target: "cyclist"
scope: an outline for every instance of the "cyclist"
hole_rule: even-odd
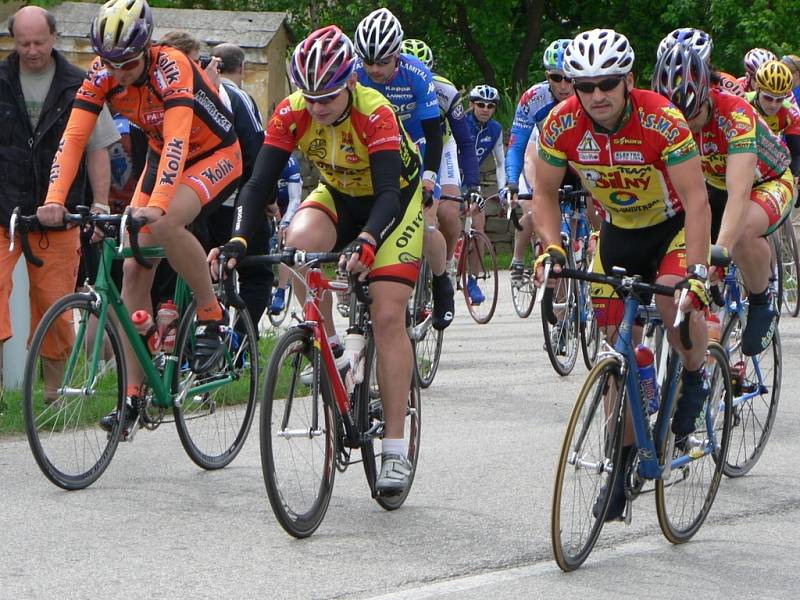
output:
[[[480,166],[491,154],[494,158],[496,170],[496,180],[498,189],[506,188],[505,160],[502,125],[493,118],[499,101],[499,93],[497,88],[484,84],[474,86],[469,93],[469,110],[467,114],[467,120],[474,143],[475,151]]]
[[[281,217],[279,222],[277,235],[283,238],[288,227],[301,202],[302,194],[302,180],[297,159],[292,155],[280,175],[277,184],[277,202]],[[285,307],[286,297],[286,291],[290,275],[288,269],[283,265],[279,265],[278,272],[278,282],[269,309],[270,313],[274,315],[280,314]]]
[[[477,221],[474,227],[482,229],[483,221],[482,215],[483,199],[480,193],[480,182],[479,167],[468,125],[464,114],[460,93],[450,81],[437,74],[433,74],[434,85],[439,105],[442,131],[444,145],[438,175],[438,182],[434,196],[461,197],[461,183],[460,166],[464,173],[464,181],[468,192],[479,208],[476,212]],[[444,237],[446,245],[446,268],[451,280],[451,286],[455,281],[456,267],[454,253],[461,230],[460,212],[461,202],[449,200],[443,201],[438,197],[436,213],[440,231]],[[403,41],[402,52],[417,58],[429,69],[433,69],[433,55],[429,47],[422,40],[408,39]],[[476,305],[482,303],[485,298],[474,277],[469,276],[467,288],[471,303]]]
[[[684,366],[682,392],[671,427],[679,441],[694,429],[694,423],[708,395],[703,369],[707,332],[702,313],[709,303],[704,284],[709,246],[709,210],[697,147],[683,117],[664,98],[650,91],[635,89],[632,68],[635,55],[626,37],[610,29],[596,29],[579,34],[565,50],[564,73],[574,80],[575,95],[552,110],[540,130],[540,153],[536,160],[533,206],[536,229],[546,249],[537,261],[537,277],[541,282],[543,261],[548,257],[556,264],[565,264],[566,256],[560,242],[560,211],[557,194],[568,165],[577,172],[584,186],[601,206],[603,219],[593,271],[609,272],[614,265],[626,268],[628,274],[638,274],[645,280],[673,286],[685,278],[691,291],[682,309],[694,312],[690,324],[693,349],[685,350],[673,325],[676,308],[673,299],[657,296],[655,301],[668,331],[669,342],[681,355]],[[597,320],[612,340],[623,313],[623,302],[609,286],[591,286]],[[620,519],[626,503],[624,482],[617,480],[610,502],[607,520]],[[634,435],[629,426],[625,433],[622,461],[629,459]]]
[[[792,74],[792,79],[793,95],[796,103],[800,103],[800,57],[793,55],[786,55],[781,58],[781,62],[788,66]]]
[[[406,308],[417,277],[422,250],[422,225],[420,167],[417,151],[388,100],[376,91],[358,83],[354,70],[355,58],[351,41],[334,25],[314,31],[294,49],[290,65],[291,80],[298,90],[279,103],[268,123],[265,140],[251,177],[238,198],[232,238],[222,249],[231,266],[245,254],[250,233],[263,215],[268,196],[262,191],[273,189],[293,150],[298,147],[321,172],[321,182],[303,202],[287,231],[286,246],[312,251],[350,248],[352,253],[346,268],[369,282],[379,381],[385,410],[386,432],[383,442],[382,467],[375,487],[387,493],[405,488],[410,472],[403,429],[412,372],[412,351],[405,323]],[[326,303],[326,328],[332,328],[331,302]],[[216,258],[220,249],[213,249],[208,260]]]
[[[443,235],[436,227],[437,207],[432,199],[442,157],[443,139],[439,116],[439,105],[431,71],[415,57],[401,53],[403,30],[399,21],[388,9],[382,8],[372,12],[359,23],[355,32],[354,47],[359,59],[355,69],[360,84],[378,90],[388,99],[417,146],[423,159],[422,183],[425,208],[424,250],[433,274],[432,282],[434,302],[433,327],[444,330],[452,321],[454,312],[454,290],[446,271],[446,243]]]
[[[540,131],[542,124],[552,108],[573,95],[572,81],[565,75],[563,59],[565,51],[571,40],[567,39],[558,39],[551,43],[544,52],[543,58],[546,80],[534,85],[522,94],[517,107],[511,129],[506,159],[506,174],[507,178],[505,200],[513,205],[518,203],[522,209],[522,217],[520,221],[523,231],[515,231],[514,251],[511,266],[511,277],[520,277],[523,273],[525,252],[533,231],[533,223],[531,219],[531,180],[523,173],[524,153],[534,130]]]
[[[205,253],[200,243],[186,228],[209,204],[213,207],[235,189],[242,171],[241,153],[232,122],[232,115],[222,104],[214,86],[203,71],[180,51],[167,46],[152,45],[153,18],[151,9],[145,0],[111,0],[102,6],[91,27],[90,42],[97,55],[77,95],[67,128],[53,163],[46,204],[37,211],[38,220],[47,225],[63,223],[64,202],[88,136],[104,104],[139,126],[149,139],[149,149],[145,167],[131,203],[135,216],[147,219],[149,230],[142,233],[141,243],[162,245],[171,264],[190,286],[197,302],[197,345],[191,368],[198,373],[206,371],[216,363],[222,351],[221,328],[224,322],[223,310],[215,296],[205,264]],[[130,312],[142,309],[152,312],[150,295],[155,269],[145,269],[131,259],[125,261],[122,296]],[[127,347],[128,398],[138,397],[143,374]],[[126,413],[129,427],[136,423],[138,402],[130,401],[131,407]],[[110,431],[118,417],[115,412],[101,420],[101,426]]]
[[[777,56],[771,51],[761,48],[753,48],[746,53],[743,59],[745,71],[745,75],[737,79],[745,92],[749,92],[754,90],[754,81],[756,72],[761,65],[769,61],[777,60]]]
[[[747,101],[708,86],[710,75],[708,66],[691,49],[677,46],[661,57],[653,74],[653,88],[672,101],[685,115],[699,147],[702,158],[703,171],[707,181],[722,199],[722,210],[713,210],[712,240],[716,238],[715,243],[729,250],[740,269],[749,292],[749,307],[746,325],[742,337],[742,353],[749,356],[760,354],[770,343],[776,326],[777,312],[770,297],[770,249],[765,237],[777,228],[790,211],[794,188],[788,150]]]
[[[711,36],[702,30],[687,27],[675,29],[662,39],[657,50],[657,59],[678,42],[695,50],[702,59],[710,66],[713,75],[712,83],[718,86],[724,91],[741,97],[745,96],[745,91],[737,78],[730,74],[711,68],[711,55],[713,48],[713,42]]]

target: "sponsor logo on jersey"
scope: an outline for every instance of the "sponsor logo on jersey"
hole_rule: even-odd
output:
[[[613,158],[615,161],[626,162],[640,163],[644,163],[644,158],[642,153],[637,151],[615,151],[613,154]]]
[[[566,131],[575,127],[574,113],[568,113],[557,116],[555,116],[547,122],[544,129],[543,136],[545,141],[549,146],[553,146],[557,138]]]
[[[412,222],[407,225],[400,234],[395,243],[396,247],[401,248],[405,248],[413,239],[416,232],[421,229],[423,221],[423,214],[421,209]]]
[[[321,138],[317,138],[312,140],[306,152],[308,156],[319,159],[324,159],[327,154],[327,149],[325,140]]]
[[[673,106],[662,107],[662,111],[668,116],[675,120],[680,126],[685,120],[683,114],[680,110]]]
[[[398,259],[400,263],[407,264],[411,264],[419,261],[419,257],[417,257],[407,252],[403,251],[398,254]]]
[[[640,145],[643,143],[641,139],[630,138],[624,137],[614,138],[613,141],[614,144],[623,145]]]
[[[582,176],[589,184],[589,186],[599,189],[608,189],[620,191],[635,190],[648,190],[651,179],[649,167],[637,167],[620,165],[606,170],[585,170],[579,169]]]
[[[638,201],[638,197],[634,194],[629,192],[621,191],[615,191],[609,194],[609,200],[614,204],[620,206],[629,206],[634,204]]]
[[[150,126],[154,126],[162,123],[164,111],[161,108],[160,110],[144,112],[142,114],[142,120],[145,125]]]
[[[51,185],[59,178],[61,169],[60,158],[61,154],[63,153],[63,149],[65,141],[62,139],[59,143],[56,153],[55,153],[53,162],[51,166],[49,181]]]
[[[600,148],[590,131],[587,130],[583,136],[577,147],[579,160],[583,162],[599,162],[600,158]]]
[[[159,185],[175,185],[175,180],[177,176],[177,172],[181,165],[181,161],[183,157],[183,150],[185,142],[183,139],[173,138],[166,144],[164,151],[164,157],[168,159],[164,170],[162,170]]]
[[[176,83],[180,80],[180,70],[174,60],[173,60],[164,53],[160,53],[157,60],[157,69],[156,73],[159,84],[163,89],[169,85]],[[164,79],[159,80],[158,77],[159,73]]]
[[[232,123],[218,108],[214,100],[207,95],[203,90],[198,90],[195,94],[195,100],[206,112],[209,116],[223,131],[228,132],[232,127]]]
[[[226,158],[222,158],[215,165],[201,171],[201,175],[208,179],[211,184],[215,185],[232,172],[233,172],[235,168],[232,162]]]
[[[676,138],[680,135],[680,130],[673,121],[661,115],[651,113],[644,116],[642,120],[642,126],[649,129],[657,132],[663,136],[670,144],[674,142]]]

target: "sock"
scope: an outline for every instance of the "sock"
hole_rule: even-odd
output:
[[[404,438],[394,439],[384,438],[382,442],[382,454],[398,454],[403,456],[407,456],[408,444]]]
[[[760,293],[751,292],[748,296],[749,303],[752,305],[766,305],[768,302],[768,295],[769,285],[765,290]]]
[[[683,377],[683,382],[698,382],[702,380],[704,372],[704,368],[702,366],[698,370],[690,371],[684,368]]]
[[[328,341],[331,346],[337,345],[341,345],[340,337],[339,337],[338,333],[330,336],[328,336]]]
[[[212,304],[202,307],[198,307],[196,312],[198,321],[210,322],[211,321],[220,321],[223,317],[223,313],[222,308],[217,300],[215,299]]]

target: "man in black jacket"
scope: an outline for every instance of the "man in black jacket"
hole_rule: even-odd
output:
[[[8,19],[9,32],[14,39],[15,51],[0,64],[0,374],[2,363],[2,344],[13,335],[9,307],[13,271],[20,254],[19,244],[10,253],[8,225],[11,213],[18,206],[27,214],[33,214],[43,201],[48,188],[51,165],[68,120],[75,94],[85,76],[85,71],[71,64],[54,49],[56,38],[56,23],[51,13],[39,7],[25,6]],[[29,265],[31,325],[32,332],[51,303],[75,289],[80,249],[77,229],[30,233],[32,245],[45,265],[39,268]],[[87,146],[87,159],[70,191],[67,204],[69,208],[85,203],[87,177],[91,182],[95,209],[108,213],[108,194],[110,179],[110,166],[107,148],[120,138],[106,108],[105,119],[101,118]],[[60,364],[69,348],[44,348],[46,360],[47,399],[55,399],[55,392],[49,384],[56,385],[60,377]]]

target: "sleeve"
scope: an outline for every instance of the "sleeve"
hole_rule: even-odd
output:
[[[425,146],[423,163],[425,171],[431,171],[437,174],[440,167],[443,148],[443,140],[440,120],[438,114],[436,118],[423,120],[421,123],[425,139]]]
[[[723,127],[724,134],[728,142],[727,154],[748,153],[757,153],[757,139],[756,141],[757,118],[754,110],[741,110],[733,109],[728,112],[726,123]]]
[[[524,160],[524,152],[526,147],[534,125],[533,118],[528,101],[529,96],[527,92],[521,98],[516,110],[510,133],[509,143],[506,158],[506,171],[507,181],[514,184],[518,183]]]
[[[78,170],[89,137],[97,119],[97,113],[73,106],[70,117],[51,166],[50,181],[45,203],[55,203],[64,205],[70,189]]]
[[[563,130],[555,126],[555,122],[559,115],[559,111],[553,110],[548,116],[542,125],[541,131],[538,137],[539,149],[539,155],[546,163],[559,167],[567,167],[567,155],[564,149]],[[510,159],[511,154],[510,149],[506,159]],[[509,167],[507,162],[506,167],[506,172],[509,173]]]
[[[474,140],[470,131],[460,100],[460,96],[456,96],[451,109],[447,115],[453,136],[456,142],[458,148],[459,164],[464,173],[464,183],[468,186],[476,186],[480,185],[480,173],[478,161],[475,151]]]
[[[302,195],[302,181],[292,181],[290,180],[287,185],[287,189],[289,198],[289,202],[285,212],[281,219],[281,224],[288,225],[297,211],[301,203]]]
[[[260,149],[264,141],[264,133],[259,120],[256,116],[253,107],[244,93],[233,85],[223,83],[220,89],[225,89],[231,99],[234,119],[234,128],[239,139],[242,153],[243,165],[242,182],[246,181],[251,173]]]
[[[787,115],[787,125],[783,131],[784,136],[795,135],[800,135],[800,109],[796,108],[796,104],[791,103],[787,100],[784,104]]]
[[[249,240],[253,233],[259,221],[264,219],[264,210],[269,194],[264,190],[274,190],[281,172],[291,155],[290,152],[265,143],[260,150],[251,175],[247,182],[241,189],[236,199],[231,237],[239,237]]]
[[[295,149],[297,143],[293,133],[298,129],[294,121],[293,112],[288,97],[277,106],[267,125],[264,140],[264,144],[276,147],[291,153]]]
[[[667,166],[673,166],[698,155],[699,152],[691,131],[682,113],[676,108],[672,106],[662,106],[656,109],[659,118],[657,134],[652,134],[659,140],[661,147],[660,156]]]
[[[391,231],[393,226],[402,215],[402,209],[400,201],[400,188],[399,183],[402,167],[402,162],[399,151],[383,151],[370,153],[369,158],[371,175],[374,194],[374,202],[365,226],[363,230],[373,236],[377,242],[376,246],[380,247],[386,237]]]
[[[789,150],[791,156],[790,169],[793,175],[796,177],[800,176],[800,135],[787,135],[785,137],[786,144]]]
[[[107,105],[104,105],[99,115],[91,135],[87,143],[86,150],[88,152],[108,147],[121,139],[121,137],[116,127]]]
[[[501,128],[500,133],[492,150],[496,166],[496,176],[498,189],[503,189],[506,185],[505,162],[502,133],[502,129]]]

